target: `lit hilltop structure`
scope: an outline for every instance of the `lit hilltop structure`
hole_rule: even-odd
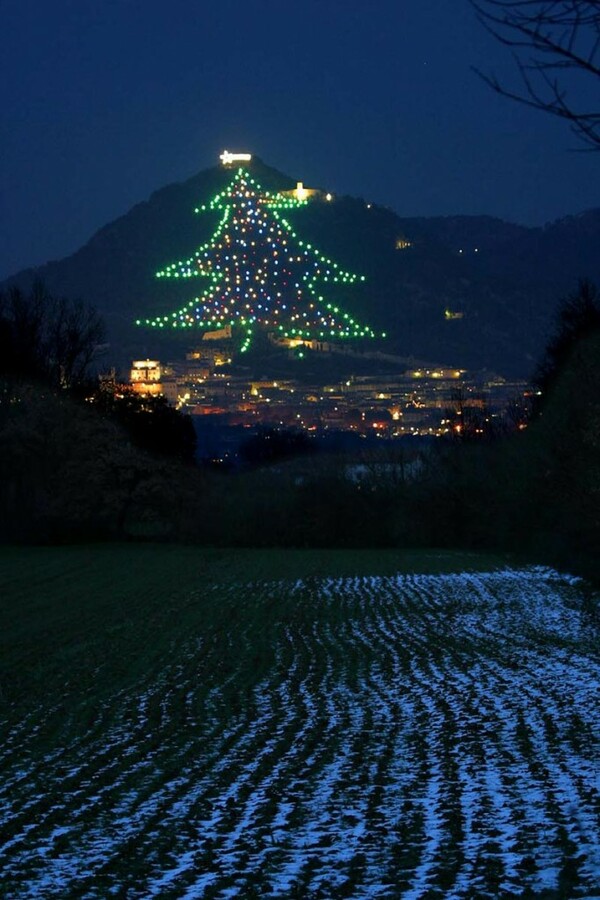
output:
[[[221,217],[210,239],[189,258],[169,265],[157,273],[157,277],[168,279],[202,279],[202,290],[178,310],[167,315],[137,321],[137,324],[156,328],[192,329],[196,332],[211,332],[222,329],[241,333],[241,351],[247,350],[256,328],[263,328],[276,338],[303,341],[329,341],[375,337],[373,329],[360,323],[324,295],[322,284],[351,285],[360,277],[345,271],[309,243],[299,239],[284,214],[285,210],[303,206],[318,192],[309,190],[299,183],[295,190],[276,193],[267,192],[251,177],[245,165],[251,161],[251,154],[224,151],[220,158],[223,165],[235,172],[229,184],[206,205],[200,207],[194,212],[215,211]],[[323,199],[331,201],[332,195],[326,194]]]

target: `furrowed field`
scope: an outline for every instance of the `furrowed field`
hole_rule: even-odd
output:
[[[12,898],[371,898],[600,897],[599,654],[597,595],[586,585],[547,569],[511,565],[501,559],[447,553],[206,551],[191,548],[106,546],[94,548],[0,550],[0,676],[2,723],[0,750],[0,895]]]

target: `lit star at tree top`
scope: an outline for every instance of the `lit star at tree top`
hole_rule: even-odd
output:
[[[197,212],[208,210],[220,212],[220,220],[211,238],[188,259],[171,264],[156,274],[160,278],[202,278],[205,283],[201,293],[176,312],[136,323],[156,327],[191,328],[203,331],[230,326],[241,326],[245,335],[242,350],[247,349],[253,332],[258,326],[270,330],[282,337],[325,340],[376,336],[370,328],[362,325],[320,293],[321,283],[351,284],[358,280],[358,276],[344,271],[310,244],[299,239],[281,211],[306,204],[306,200],[294,196],[264,192],[244,168],[239,168],[228,186]]]

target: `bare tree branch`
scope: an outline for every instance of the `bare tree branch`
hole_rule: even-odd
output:
[[[104,327],[96,312],[81,301],[54,297],[48,293],[41,282],[36,282],[28,296],[19,288],[12,288],[5,294],[0,292],[0,375],[10,375],[43,381],[56,387],[73,388],[85,380],[87,370],[97,353],[104,334]]]
[[[526,105],[566,120],[575,134],[591,149],[600,150],[600,0],[470,0],[482,24],[501,44],[511,48],[520,80],[520,88],[508,87],[494,75],[475,70],[495,92]],[[598,110],[587,110],[582,102],[572,98],[574,82],[577,77],[576,91],[583,84],[587,93],[591,86],[598,96]]]

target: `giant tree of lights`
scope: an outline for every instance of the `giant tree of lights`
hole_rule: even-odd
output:
[[[137,324],[158,328],[195,329],[203,331],[238,325],[243,334],[241,351],[248,349],[254,329],[261,327],[283,337],[310,340],[375,337],[373,330],[359,323],[335,304],[330,302],[319,292],[321,283],[352,284],[359,276],[344,271],[310,244],[299,239],[281,211],[285,209],[304,205],[307,201],[292,195],[271,194],[262,190],[245,169],[239,168],[229,185],[207,204],[194,211],[214,210],[220,212],[220,220],[211,238],[188,259],[171,264],[156,274],[160,278],[191,279],[198,276],[205,282],[201,293],[176,312],[150,319],[137,320]]]

